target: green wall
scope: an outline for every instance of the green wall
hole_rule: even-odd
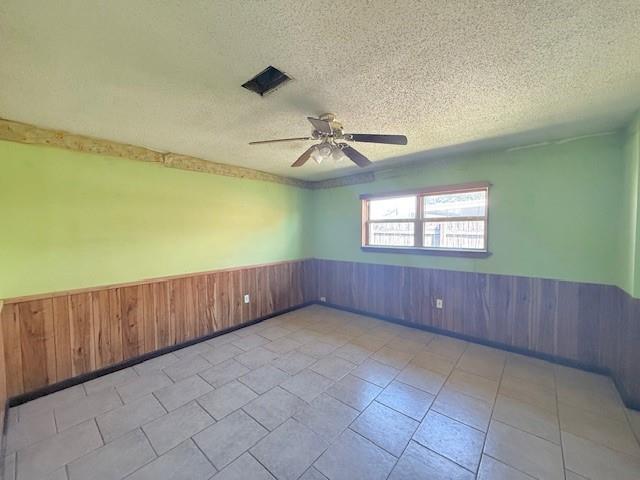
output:
[[[284,185],[170,169],[159,165],[45,147],[0,142],[0,298],[10,297],[131,281],[147,278],[307,257],[311,254],[303,240],[306,218],[302,213],[309,210],[310,191]]]
[[[0,298],[88,287],[183,273],[309,257],[540,277],[618,285],[640,299],[640,115],[628,129],[618,133],[527,149],[461,155],[378,173],[374,183],[311,191],[277,184],[190,172],[130,160],[0,141]],[[360,247],[360,194],[485,180],[491,181],[489,235],[490,258],[481,259],[361,252]]]
[[[609,284],[621,284],[620,228],[622,223],[620,191],[624,173],[622,134],[612,134],[534,148],[467,155],[430,161],[418,167],[409,167],[379,174],[376,182],[314,192],[315,218],[313,252],[319,258],[529,276]],[[359,194],[391,191],[419,187],[465,183],[473,181],[490,181],[489,248],[492,254],[489,258],[477,259],[419,255],[364,252],[360,250],[360,209]]]
[[[640,298],[640,182],[640,112],[626,131],[623,157],[624,161],[624,178],[622,192],[623,201],[621,206],[623,218],[622,238],[620,251],[622,279],[620,286],[635,297]]]

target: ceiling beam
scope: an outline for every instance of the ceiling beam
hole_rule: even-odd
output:
[[[0,119],[0,140],[4,140],[26,144],[51,146],[79,152],[106,155],[140,161],[160,164],[166,167],[226,176],[278,183],[304,188],[311,188],[310,182],[303,180],[286,177],[248,168],[219,163],[185,155],[168,152],[159,152],[147,148],[80,135],[58,130],[53,130],[4,119]]]

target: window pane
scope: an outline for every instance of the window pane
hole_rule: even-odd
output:
[[[412,222],[392,222],[386,223],[369,223],[369,245],[380,246],[414,246],[414,232],[415,224]]]
[[[429,218],[486,216],[487,191],[483,191],[452,193],[450,194],[430,195],[424,197],[424,217]]]
[[[464,221],[460,222],[450,221],[444,222],[425,222],[423,228],[423,246],[434,248],[484,250],[485,221]]]
[[[391,198],[376,200],[369,200],[369,219],[374,220],[401,219],[411,219],[416,217],[416,197],[414,196],[405,197]]]

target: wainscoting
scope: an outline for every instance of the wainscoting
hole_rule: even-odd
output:
[[[332,305],[449,332],[478,340],[571,362],[582,367],[611,373],[627,405],[640,408],[640,302],[616,287],[533,278],[313,259],[286,262],[147,281],[136,283],[6,301],[0,313],[0,405],[8,398],[22,394],[159,350],[236,326],[324,297]],[[444,309],[435,308],[435,298],[443,298]],[[243,304],[244,293],[250,294],[250,304]]]
[[[0,358],[0,394],[12,397],[155,351],[233,327],[301,304],[310,299],[305,291],[305,260],[259,266],[146,281],[139,283],[5,301],[0,316],[0,352],[5,351]],[[248,305],[243,302],[243,294],[251,295]]]
[[[640,300],[634,299],[617,287],[534,278],[323,260],[312,260],[314,275],[308,287],[318,298],[323,297],[330,304],[446,331],[511,348],[565,360],[582,367],[611,373],[627,405],[640,409]],[[435,298],[443,298],[444,308],[436,309]]]

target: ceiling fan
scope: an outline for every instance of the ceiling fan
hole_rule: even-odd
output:
[[[349,145],[345,141],[403,145],[407,145],[407,136],[401,135],[357,134],[343,133],[343,127],[341,123],[335,120],[335,114],[325,113],[318,118],[306,117],[313,127],[312,136],[249,142],[250,145],[307,140],[319,140],[319,143],[308,148],[291,166],[298,167],[304,165],[310,157],[319,164],[325,159],[332,158],[336,161],[346,157],[360,167],[366,167],[372,163],[368,158]]]

